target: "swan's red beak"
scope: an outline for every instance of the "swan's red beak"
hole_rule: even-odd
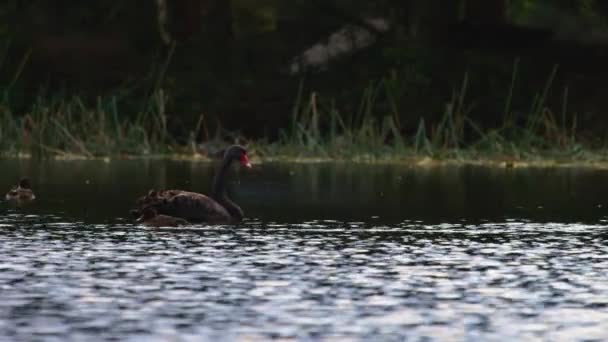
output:
[[[243,153],[240,158],[240,164],[248,168],[251,168],[252,166],[248,159],[247,155]]]

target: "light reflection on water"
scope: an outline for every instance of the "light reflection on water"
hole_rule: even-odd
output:
[[[433,226],[405,222],[395,227],[369,228],[338,222],[311,222],[292,226],[254,222],[235,228],[198,226],[185,229],[151,229],[126,224],[96,225],[65,224],[56,218],[10,215],[2,218],[0,261],[0,340],[47,338],[69,339],[103,338],[190,339],[305,338],[430,338],[438,340],[519,339],[577,340],[606,338],[608,322],[608,261],[607,226],[552,223],[548,225],[519,222],[492,223],[471,227],[465,224]]]
[[[102,167],[94,163],[73,164],[23,165],[0,161],[8,175],[3,181],[8,185],[21,173],[31,174],[40,199],[33,207],[16,210],[3,205],[0,214],[0,340],[86,340],[95,339],[194,340],[240,340],[269,338],[422,340],[426,337],[437,341],[484,340],[596,340],[608,339],[608,229],[602,201],[608,187],[607,175],[600,171],[562,170],[418,170],[390,167],[316,165],[264,166],[259,173],[240,174],[236,197],[250,218],[237,226],[196,226],[179,229],[151,229],[132,224],[127,212],[134,197],[153,186],[179,186],[204,191],[211,172],[206,164],[162,163],[136,168],[130,163]]]

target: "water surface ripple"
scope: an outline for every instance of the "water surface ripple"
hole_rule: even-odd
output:
[[[608,338],[608,226],[567,223],[537,223],[514,220],[492,223],[426,225],[408,221],[388,226],[376,226],[366,223],[332,221],[312,221],[291,225],[253,220],[236,227],[196,227],[176,230],[150,229],[123,223],[103,225],[63,222],[61,217],[26,215],[14,211],[0,217],[0,340],[35,340],[80,341],[89,339],[186,341],[284,338],[315,339],[449,340],[599,340]]]
[[[474,167],[417,168],[406,165],[377,165],[342,163],[299,164],[269,163],[230,174],[230,196],[244,208],[248,220],[237,226],[198,226],[176,230],[151,229],[133,224],[128,212],[135,198],[153,188],[180,188],[209,193],[213,164],[195,161],[139,160],[85,161],[45,161],[0,159],[0,192],[16,183],[20,176],[30,176],[38,199],[30,206],[18,210],[0,202],[0,341],[77,341],[100,340],[141,341],[266,340],[272,338],[308,340],[516,341],[539,340],[557,341],[608,340],[608,169],[509,169]]]

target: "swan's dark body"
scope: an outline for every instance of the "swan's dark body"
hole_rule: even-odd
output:
[[[225,151],[223,159],[215,175],[211,195],[207,196],[199,193],[181,190],[162,190],[158,191],[152,190],[146,195],[137,200],[138,209],[134,213],[139,215],[147,208],[153,208],[158,214],[181,218],[191,222],[203,222],[217,224],[238,222],[242,220],[244,215],[242,209],[228,198],[225,186],[225,177],[228,170],[233,161],[239,161],[243,166],[250,167],[245,148],[235,145],[229,148]]]

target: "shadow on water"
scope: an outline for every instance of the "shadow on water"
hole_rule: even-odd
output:
[[[248,220],[236,226],[195,226],[179,229],[150,229],[132,224],[128,212],[135,198],[150,188],[184,188],[208,193],[213,166],[198,162],[134,161],[39,162],[2,160],[0,186],[7,189],[22,175],[31,176],[38,198],[34,206],[15,210],[3,203],[0,218],[0,340],[244,340],[261,340],[273,338],[383,340],[576,340],[582,338],[600,340],[608,338],[608,235],[603,196],[608,188],[608,172],[588,169],[549,169],[511,170],[466,167],[420,169],[397,166],[338,164],[262,164],[250,172],[239,171],[233,178],[234,198],[246,211]]]

